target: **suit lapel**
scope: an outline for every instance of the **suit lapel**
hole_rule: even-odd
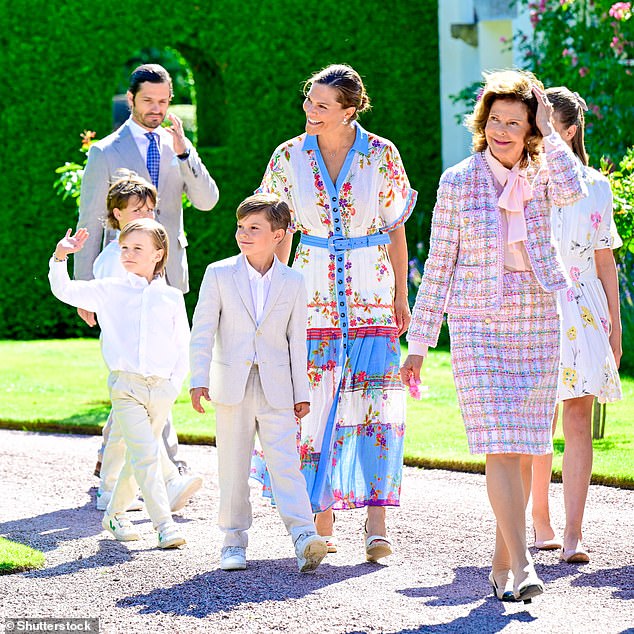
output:
[[[132,134],[128,126],[124,124],[120,130],[120,134],[113,144],[114,148],[121,157],[121,165],[123,165],[128,169],[132,170],[149,181],[151,180],[147,167],[143,159]]]
[[[239,293],[241,299],[244,305],[254,322],[256,321],[250,285],[249,277],[243,255],[239,255],[233,270],[234,281]]]
[[[268,316],[272,308],[276,305],[285,285],[286,279],[286,269],[280,265],[276,258],[267,299],[264,306],[260,323],[262,323]]]

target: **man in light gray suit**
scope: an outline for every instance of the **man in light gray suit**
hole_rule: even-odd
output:
[[[182,198],[183,192],[195,207],[201,210],[211,210],[218,201],[218,188],[200,159],[195,149],[184,134],[182,123],[179,118],[166,112],[173,95],[171,76],[161,65],[146,64],[136,68],[131,74],[127,99],[132,115],[119,129],[91,146],[82,181],[78,228],[88,228],[89,237],[83,250],[76,254],[74,261],[74,279],[93,279],[93,263],[101,251],[116,235],[104,230],[107,192],[120,168],[132,170],[153,183],[158,191],[158,203],[155,209],[155,217],[166,229],[169,239],[169,255],[165,270],[167,282],[185,292],[190,289],[186,253],[187,240],[184,232]],[[180,467],[185,463],[177,457],[178,443],[170,418],[163,432],[169,457]],[[78,309],[79,315],[92,327],[96,323],[94,313]],[[166,116],[172,126],[161,127]]]
[[[106,195],[118,169],[126,168],[153,182],[158,191],[158,205],[155,211],[157,220],[167,229],[170,245],[166,273],[168,283],[185,292],[189,291],[188,269],[185,249],[187,245],[183,223],[182,194],[186,194],[191,203],[200,210],[211,210],[218,201],[218,188],[200,159],[195,149],[184,134],[181,120],[173,115],[167,115],[171,127],[162,127],[172,95],[172,81],[167,71],[156,63],[138,66],[131,75],[127,97],[131,112],[130,118],[119,129],[91,146],[82,182],[78,227],[88,228],[90,236],[83,251],[77,254],[74,263],[75,279],[92,279],[93,262],[103,247],[113,237],[104,236],[103,221],[106,215]]]

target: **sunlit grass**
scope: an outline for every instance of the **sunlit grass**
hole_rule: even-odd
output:
[[[101,357],[98,340],[92,339],[73,339],[69,340],[42,340],[26,342],[0,341],[0,425],[18,429],[61,430],[97,433],[107,416],[109,405],[106,385],[107,373]],[[423,382],[429,387],[428,396],[420,401],[409,399],[405,447],[406,463],[427,466],[469,468],[481,470],[485,458],[469,454],[461,416],[458,408],[448,352],[432,350],[424,365]],[[594,441],[594,457],[593,474],[596,481],[609,483],[615,481],[627,486],[634,486],[634,455],[632,438],[634,434],[634,380],[626,376],[623,380],[624,400],[608,406],[605,438]],[[210,404],[206,415],[197,414],[191,407],[185,385],[174,409],[174,418],[179,437],[186,442],[212,442],[215,434],[213,408]],[[563,438],[560,424],[555,438],[554,471],[560,473],[563,450]]]

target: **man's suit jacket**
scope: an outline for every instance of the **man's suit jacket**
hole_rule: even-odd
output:
[[[161,137],[158,197],[155,217],[166,229],[169,240],[169,254],[166,269],[168,283],[186,293],[189,288],[187,259],[185,249],[187,245],[183,224],[182,194],[185,193],[195,207],[202,210],[210,210],[218,200],[218,188],[200,159],[195,149],[187,142],[190,153],[188,159],[181,161],[176,155],[168,139]],[[105,244],[103,222],[107,214],[106,201],[108,189],[115,179],[117,170],[124,168],[134,171],[151,182],[150,176],[129,127],[128,121],[116,131],[91,146],[82,182],[78,227],[86,227],[91,234],[84,248],[74,256],[74,274],[76,279],[92,279],[93,262]]]
[[[268,403],[274,408],[288,408],[299,402],[310,402],[307,370],[306,328],[307,316],[307,294],[302,275],[276,260],[271,280],[269,292],[259,325],[256,321],[245,257],[240,255],[209,265],[206,269],[194,315],[190,347],[191,387],[209,387],[212,402],[224,405],[235,405],[243,401],[248,377],[256,355],[262,387]]]

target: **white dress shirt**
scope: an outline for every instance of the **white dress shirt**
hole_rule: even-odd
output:
[[[137,123],[130,117],[128,120],[129,129],[138,148],[144,163],[147,163],[147,155],[149,144],[149,139],[145,136],[150,130],[145,129]],[[166,144],[173,148],[172,136],[160,126],[151,131],[159,135],[157,142],[160,154],[163,144]]]
[[[108,277],[126,278],[127,272],[123,266],[120,259],[121,251],[118,239],[120,231],[117,231],[113,240],[102,250],[93,263],[93,275],[95,279],[102,279]]]
[[[256,323],[259,325],[270,288],[273,269],[275,265],[275,258],[272,265],[264,275],[262,275],[250,265],[247,258],[245,257],[245,262],[247,269],[256,320]],[[257,354],[254,354],[253,363],[257,365]]]
[[[49,263],[49,280],[53,294],[65,303],[97,313],[102,331],[102,353],[108,369],[135,373],[145,376],[156,376],[168,379],[179,393],[188,370],[189,326],[183,295],[180,290],[167,285],[162,277],[154,279],[149,285],[145,278],[126,272],[126,278],[109,278],[86,281],[70,281],[65,262],[55,262],[52,257]]]
[[[275,264],[275,258],[272,265],[265,274],[261,274],[249,264],[247,257],[245,261],[248,273],[256,320],[259,325],[270,288],[272,274]]]

